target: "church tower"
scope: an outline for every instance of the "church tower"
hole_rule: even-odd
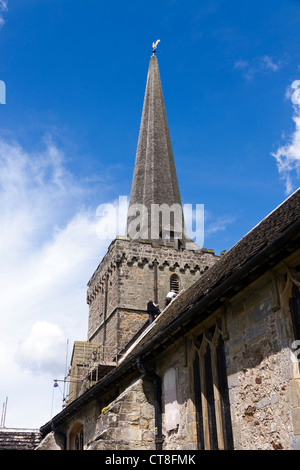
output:
[[[118,236],[110,245],[106,254],[88,283],[87,300],[89,307],[88,341],[101,346],[106,357],[114,358],[116,351],[121,352],[148,321],[146,307],[149,299],[153,299],[163,311],[166,295],[172,287],[178,292],[185,289],[198,279],[201,274],[218,259],[212,250],[201,249],[187,237],[185,230],[183,213],[162,89],[157,58],[154,50],[150,60],[137,149],[128,213],[126,236]],[[162,207],[166,208],[166,212],[170,215],[169,220],[156,211]],[[177,209],[170,212],[170,208]]]

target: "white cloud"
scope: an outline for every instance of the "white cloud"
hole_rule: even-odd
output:
[[[99,220],[96,216],[96,208],[85,208],[84,201],[88,189],[83,181],[77,179],[65,169],[65,155],[49,140],[45,145],[45,149],[39,153],[27,153],[20,145],[0,139],[0,282],[1,286],[0,307],[1,324],[0,335],[0,372],[2,379],[0,402],[8,395],[9,401],[6,425],[12,427],[39,427],[49,419],[50,414],[53,379],[63,377],[65,366],[65,352],[67,340],[72,344],[74,340],[85,340],[87,331],[88,309],[86,302],[86,284],[107,249],[108,241],[99,239],[97,235]],[[25,396],[28,401],[24,408]]]
[[[24,366],[34,372],[34,373],[39,372],[45,373],[45,371],[51,372],[55,375],[61,371],[62,359],[65,353],[66,347],[65,335],[62,331],[59,326],[45,321],[38,321],[33,324],[27,337],[20,344],[17,351],[17,362],[22,366]]]
[[[277,152],[271,154],[276,160],[278,171],[281,177],[285,181],[286,194],[290,194],[293,190],[292,174],[295,174],[299,179],[300,171],[300,80],[295,80],[288,89],[286,95],[293,103],[294,114],[292,118],[295,125],[295,129],[291,136],[288,140],[287,144],[278,148]]]
[[[212,235],[213,233],[222,232],[227,229],[227,226],[231,224],[235,221],[235,218],[230,216],[224,216],[222,217],[217,217],[211,222],[207,224],[207,229],[206,227],[205,232],[206,236]]]
[[[2,27],[5,22],[4,18],[2,13],[7,11],[8,10],[7,6],[8,2],[8,0],[0,0],[0,28]]]
[[[280,70],[284,64],[284,61],[275,59],[267,55],[262,55],[264,56],[257,57],[251,60],[240,60],[235,62],[234,68],[242,71],[244,78],[250,81],[258,74],[264,74],[272,72],[276,72]]]
[[[261,58],[261,65],[262,69],[266,70],[270,70],[274,72],[278,71],[281,67],[282,65],[283,64],[279,61],[276,63],[272,57],[266,55]]]
[[[232,224],[235,220],[235,218],[231,216],[227,216],[227,215],[215,217],[211,214],[206,212],[205,234],[207,237],[218,232],[226,230],[228,225]]]

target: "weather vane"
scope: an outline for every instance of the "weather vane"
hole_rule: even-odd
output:
[[[160,39],[158,39],[155,43],[153,41],[152,47],[152,51],[154,55],[156,52],[157,47],[159,42],[160,42]]]

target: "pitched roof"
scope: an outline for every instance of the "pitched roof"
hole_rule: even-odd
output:
[[[41,441],[41,435],[39,430],[26,429],[22,429],[0,428],[0,451],[5,450],[35,450]]]
[[[83,404],[96,397],[99,392],[108,388],[114,380],[119,380],[122,375],[135,366],[137,358],[142,357],[146,358],[149,354],[153,358],[153,351],[155,347],[164,347],[178,335],[182,335],[186,331],[199,322],[214,309],[221,305],[225,296],[229,298],[237,292],[236,287],[248,285],[253,281],[286,257],[292,252],[300,248],[300,188],[248,233],[232,248],[224,255],[190,287],[175,299],[149,327],[143,334],[133,349],[129,350],[126,357],[118,367],[96,384],[83,395],[70,404],[67,408],[54,418],[56,426],[74,412]],[[49,432],[52,423],[48,423],[40,429],[44,433]]]
[[[254,280],[287,256],[294,250],[300,249],[300,188],[287,199],[248,233],[224,255],[191,286],[175,299],[157,320],[156,328],[152,328],[138,345],[139,349],[155,340],[159,341],[159,336],[168,330],[178,327],[187,320],[187,312],[194,312],[197,308],[196,322],[200,322],[199,313],[205,305],[205,315],[209,314],[208,306],[214,304],[214,309],[221,305],[225,296],[229,297],[237,293],[237,286],[240,290],[244,286],[248,285]]]

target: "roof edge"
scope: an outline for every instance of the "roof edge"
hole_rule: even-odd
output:
[[[254,266],[258,266],[267,261],[271,252],[278,251],[283,251],[284,243],[295,234],[300,234],[300,220],[297,220],[291,225],[277,238],[251,258],[229,277],[224,280],[218,285],[213,287],[211,291],[204,295],[189,308],[179,313],[178,318],[160,332],[145,345],[130,355],[123,363],[116,367],[113,371],[75,400],[50,421],[40,428],[40,431],[44,436],[50,432],[54,423],[56,427],[76,412],[81,405],[86,404],[95,399],[99,391],[105,389],[112,383],[119,378],[133,366],[138,358],[145,356],[152,349],[154,344],[160,342],[166,337],[173,334],[183,324],[190,320],[194,314],[217,298],[231,286],[245,277]],[[174,300],[173,307],[177,304]]]

